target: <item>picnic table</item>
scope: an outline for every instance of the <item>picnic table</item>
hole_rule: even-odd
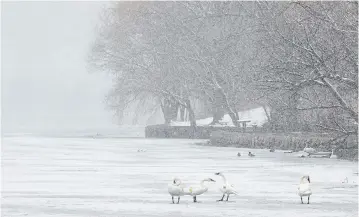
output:
[[[242,126],[243,132],[245,132],[247,125],[247,123],[252,122],[249,120],[239,120],[236,122],[240,125],[238,126]]]

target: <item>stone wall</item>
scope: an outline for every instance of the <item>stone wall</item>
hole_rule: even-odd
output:
[[[230,127],[221,127],[201,126],[197,126],[195,132],[192,127],[188,126],[179,126],[157,125],[149,125],[151,126],[146,126],[145,131],[145,137],[148,138],[181,138],[204,139],[209,139],[213,131],[214,132],[220,130],[220,131],[233,132],[241,132],[244,130],[240,128]],[[253,131],[253,129],[249,128],[245,129],[248,131]]]
[[[240,133],[221,131],[212,132],[210,139],[210,144],[214,146],[224,146],[248,148],[257,148],[262,149],[269,148],[299,151],[303,150],[307,143],[309,147],[314,148],[318,151],[330,151],[335,148],[335,153],[339,158],[353,160],[358,160],[358,141],[356,136],[350,137],[346,140],[339,141],[334,144],[330,142],[330,135],[323,133],[268,133],[254,132]]]

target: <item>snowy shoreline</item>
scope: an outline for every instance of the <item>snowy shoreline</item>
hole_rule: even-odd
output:
[[[358,168],[356,163],[341,160],[292,158],[281,153],[270,153],[266,150],[225,147],[198,146],[193,144],[204,140],[166,139],[109,139],[21,137],[4,137],[2,145],[3,181],[2,198],[2,216],[14,216],[25,215],[32,217],[59,216],[63,217],[108,216],[151,216],[155,217],[166,216],[225,216],[229,217],[248,216],[305,216],[309,217],[346,216],[357,216],[358,189],[357,180],[358,176],[353,174]],[[174,176],[181,177],[185,184],[194,184],[206,177],[214,177],[213,172],[223,171],[236,187],[241,196],[233,196],[233,202],[219,204],[215,201],[221,197],[216,184],[210,186],[209,191],[200,198],[201,203],[194,204],[191,197],[184,197],[178,206],[171,204],[171,199],[167,191],[167,185]],[[302,174],[310,174],[313,185],[313,194],[310,206],[302,205],[295,189]],[[252,150],[256,155],[255,159],[244,156],[239,159],[236,155],[238,151],[245,153]],[[345,176],[349,178],[349,184],[340,183]],[[147,152],[136,152],[139,148]],[[217,178],[218,184],[222,183]]]

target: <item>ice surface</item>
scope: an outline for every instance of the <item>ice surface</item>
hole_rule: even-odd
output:
[[[272,153],[267,150],[252,150],[257,156],[250,159],[246,154],[249,149],[224,148],[194,145],[198,140],[131,139],[119,138],[63,138],[15,136],[3,138],[2,143],[2,216],[29,216],[40,217],[51,216],[78,217],[137,216],[141,217],[150,216],[186,216],[190,217],[219,216],[256,216],[260,217],[267,216],[283,217],[294,216],[324,216],[357,216],[358,197],[357,176],[352,173],[358,170],[356,163],[342,160],[299,158],[294,155],[281,152]],[[218,183],[209,185],[209,192],[196,198],[200,203],[193,203],[190,196],[183,196],[180,204],[171,204],[171,199],[167,191],[167,185],[174,176],[180,177],[186,185],[198,183],[202,178],[211,177]],[[222,197],[216,185],[221,184],[221,179],[212,174],[221,170],[227,177],[228,181],[235,185],[239,195],[230,197],[230,202],[215,202]],[[309,205],[300,203],[297,188],[300,178],[304,173],[311,176],[313,194]],[[350,183],[340,183],[347,176]],[[237,157],[238,150],[242,153],[242,157]],[[136,152],[142,148],[145,152]]]

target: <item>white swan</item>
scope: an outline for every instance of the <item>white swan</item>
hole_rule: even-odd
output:
[[[174,203],[174,197],[177,196],[178,198],[177,204],[179,204],[180,199],[181,198],[179,197],[184,195],[184,191],[182,185],[182,181],[178,178],[174,178],[172,182],[173,183],[168,184],[168,191],[169,193],[172,197],[172,203]]]
[[[208,187],[206,186],[204,182],[214,182],[216,181],[210,178],[206,178],[208,179],[203,179],[200,183],[200,185],[192,186],[189,187],[188,191],[185,192],[185,194],[191,195],[193,198],[193,202],[197,202],[196,197],[198,195],[200,195],[208,191]]]
[[[234,186],[228,183],[225,177],[222,173],[218,172],[219,173],[215,173],[215,175],[221,176],[223,180],[223,186],[220,187],[220,190],[223,194],[222,198],[219,200],[216,201],[223,201],[223,200],[226,194],[227,196],[226,202],[227,200],[228,202],[228,199],[230,195],[230,194],[234,194],[237,195],[237,193],[234,188]]]
[[[250,152],[249,151],[248,156],[252,157],[256,156],[252,153]]]
[[[301,199],[301,203],[303,203],[302,197],[305,196],[309,197],[308,198],[308,200],[307,204],[309,204],[309,200],[311,195],[312,195],[312,192],[310,186],[310,177],[308,175],[301,177],[300,183],[298,189],[298,195],[299,195]]]
[[[303,150],[305,152],[309,154],[313,154],[317,152],[316,151],[314,148],[309,148],[307,143],[305,147]]]
[[[337,155],[334,155],[334,149],[332,149],[332,152],[330,158],[333,159],[337,159]]]

